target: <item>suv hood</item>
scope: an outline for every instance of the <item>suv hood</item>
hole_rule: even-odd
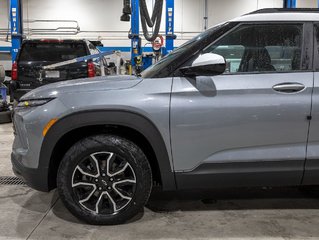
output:
[[[131,88],[135,86],[140,83],[143,79],[138,77],[132,76],[103,76],[101,77],[89,78],[73,80],[59,82],[42,86],[31,91],[24,95],[20,100],[31,99],[38,99],[45,98],[56,97],[61,94],[70,93],[83,92],[98,91],[117,90]]]

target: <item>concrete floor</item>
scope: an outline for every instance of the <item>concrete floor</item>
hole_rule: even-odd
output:
[[[131,223],[119,226],[92,226],[81,223],[68,212],[61,203],[55,191],[48,193],[37,192],[25,186],[16,186],[0,185],[0,239],[117,239],[157,239],[234,239],[319,239],[319,189],[300,190],[292,188],[266,189],[253,189],[213,191],[209,193],[168,193],[154,192],[148,205]],[[7,176],[12,175],[9,157],[12,140],[12,128],[11,124],[0,125],[0,176]]]

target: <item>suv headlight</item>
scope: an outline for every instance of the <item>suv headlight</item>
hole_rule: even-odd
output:
[[[45,99],[34,99],[24,100],[20,101],[17,105],[18,108],[24,108],[40,106],[45,104],[51,101],[52,100],[54,99],[52,98],[47,98]]]

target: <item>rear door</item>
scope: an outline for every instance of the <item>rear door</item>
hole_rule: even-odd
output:
[[[305,167],[305,174],[303,180],[303,184],[309,185],[314,184],[319,184],[319,23],[315,23],[314,26],[314,71],[315,69],[314,76],[314,85],[312,101],[312,119],[310,123],[309,135],[307,151],[307,157]]]
[[[216,53],[224,56],[227,61],[227,69],[224,75],[207,77],[200,76],[195,79],[182,77],[174,78],[173,85],[171,115],[171,134],[174,164],[178,186],[182,188],[203,187],[285,185],[299,185],[303,175],[306,151],[313,84],[312,59],[312,24],[294,23],[273,23],[262,24],[248,23],[241,25],[204,50],[202,53]]]
[[[71,64],[54,69],[45,71],[41,71],[41,67],[52,64],[69,60],[87,55],[88,55],[88,51],[84,42],[80,41],[75,42],[67,41],[62,41],[49,40],[43,41],[28,42],[24,43],[19,54],[18,61],[18,78],[20,85],[26,88],[34,88],[46,84],[59,81],[87,77],[87,63],[84,62]]]

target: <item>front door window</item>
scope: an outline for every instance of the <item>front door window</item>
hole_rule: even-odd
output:
[[[255,24],[253,25],[243,25],[239,27],[220,40],[205,49],[203,53],[215,53],[224,56],[227,62],[226,73],[278,72],[289,72],[301,70],[301,61],[302,35],[303,29],[302,24]]]

